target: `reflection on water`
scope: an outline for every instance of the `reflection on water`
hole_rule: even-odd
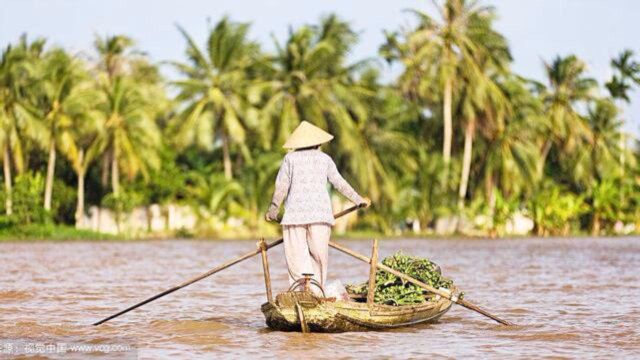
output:
[[[358,357],[367,354],[383,357],[470,356],[548,356],[573,358],[581,356],[600,357],[614,353],[620,357],[640,357],[640,238],[615,239],[422,240],[389,240],[381,242],[381,257],[399,249],[417,255],[431,257],[466,292],[467,298],[520,325],[512,328],[503,327],[465,309],[456,306],[436,324],[387,331],[340,334],[308,334],[273,332],[266,328],[259,307],[265,298],[260,259],[256,257],[97,327],[91,323],[209,269],[230,258],[252,250],[254,243],[243,241],[212,242],[179,240],[120,243],[83,242],[55,243],[0,243],[0,339],[48,338],[95,344],[110,343],[119,338],[134,339],[140,358],[209,358],[215,355],[235,356]],[[364,280],[368,274],[367,266],[332,250],[329,277],[346,283]],[[287,280],[282,247],[269,251],[274,289],[285,289]],[[347,241],[346,245],[364,253],[370,253],[370,241]],[[103,356],[101,352],[85,353],[82,357]]]

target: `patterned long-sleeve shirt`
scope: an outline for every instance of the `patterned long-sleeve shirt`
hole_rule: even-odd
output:
[[[284,158],[276,179],[275,189],[269,211],[270,215],[275,215],[284,199],[285,214],[280,224],[285,225],[297,225],[319,223],[335,224],[330,198],[327,186],[327,180],[343,195],[356,204],[364,202],[363,198],[355,191],[339,173],[334,162],[328,155],[317,149],[291,151]]]

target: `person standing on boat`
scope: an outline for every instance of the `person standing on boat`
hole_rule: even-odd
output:
[[[302,121],[286,141],[283,147],[292,150],[284,158],[276,178],[275,189],[268,211],[265,216],[267,221],[277,221],[280,204],[284,201],[285,212],[280,224],[282,225],[285,254],[291,284],[302,277],[306,273],[312,273],[314,279],[324,286],[327,278],[328,250],[331,228],[335,224],[330,197],[327,187],[327,180],[342,194],[355,204],[363,206],[370,206],[370,200],[359,195],[340,174],[332,158],[320,150],[320,145],[333,139],[332,135],[306,121]]]

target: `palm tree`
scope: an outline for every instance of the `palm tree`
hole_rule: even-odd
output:
[[[548,115],[548,123],[547,135],[542,140],[539,171],[543,171],[543,165],[553,145],[557,145],[560,152],[573,153],[583,137],[589,136],[589,129],[583,115],[578,112],[577,107],[593,98],[597,83],[594,79],[585,76],[586,65],[574,55],[563,57],[558,56],[550,63],[544,63],[550,87],[543,92],[542,96],[546,107],[545,111]]]
[[[134,43],[133,39],[124,35],[113,35],[115,36],[96,37],[94,41],[94,46],[100,58],[99,63],[101,70],[105,72],[109,81],[113,81],[117,77],[124,74],[127,71],[126,66],[130,61],[130,57],[135,54],[133,47]]]
[[[365,189],[370,197],[377,203],[384,201],[392,202],[399,187],[397,174],[402,174],[416,168],[415,149],[420,145],[410,128],[419,122],[419,109],[411,103],[406,101],[402,95],[395,88],[381,84],[377,70],[370,68],[364,71],[356,83],[367,92],[377,95],[365,98],[363,103],[368,111],[366,117],[358,120],[357,132],[352,134],[341,134],[339,139],[340,145],[330,148],[340,162],[341,166],[349,176],[353,178],[359,189]],[[341,139],[346,135],[346,141]]]
[[[57,144],[53,151],[59,151],[66,157],[77,176],[77,200],[75,216],[76,227],[80,227],[84,218],[85,196],[85,176],[92,161],[102,153],[104,146],[104,116],[101,112],[101,107],[106,101],[105,94],[100,91],[95,81],[84,73],[83,63],[70,58],[76,66],[73,71],[77,72],[73,89],[64,97],[63,108],[58,110],[59,122],[55,123],[57,132],[49,138]]]
[[[149,168],[157,168],[159,164],[158,150],[161,144],[161,138],[160,131],[155,120],[155,99],[148,96],[145,92],[145,87],[150,85],[138,83],[127,77],[116,77],[112,84],[103,81],[101,87],[106,97],[106,101],[99,107],[105,119],[103,139],[101,139],[103,148],[110,154],[112,191],[117,199],[120,194],[120,168],[124,169],[129,178],[133,178],[139,171],[147,177]]]
[[[480,151],[482,171],[485,183],[485,197],[491,208],[495,200],[495,189],[500,189],[502,196],[508,199],[534,189],[532,185],[537,184],[540,179],[536,170],[538,155],[537,142],[540,125],[544,124],[543,105],[539,98],[533,94],[527,86],[528,81],[517,76],[510,75],[496,83],[509,101],[509,112],[503,124],[483,133],[483,147]]]
[[[60,150],[67,158],[71,164],[71,166],[77,177],[77,200],[75,216],[76,223],[76,227],[80,227],[83,225],[85,202],[85,178],[90,165],[101,153],[103,146],[102,139],[104,128],[104,116],[97,109],[84,112],[72,118],[73,126],[61,136],[62,140]],[[85,104],[89,104],[93,105],[97,108],[100,104],[101,100],[101,94],[93,88],[89,88],[85,97]]]
[[[531,128],[523,119],[506,122],[506,126],[487,139],[486,146],[486,152],[482,167],[484,179],[485,197],[491,212],[495,203],[495,192],[499,190],[502,197],[508,199],[534,189],[530,187],[537,182],[536,161],[539,153],[535,143],[535,139],[530,132]]]
[[[19,145],[17,134],[17,123],[14,114],[16,109],[19,105],[17,99],[19,95],[19,91],[16,87],[20,84],[14,80],[17,74],[17,68],[24,59],[9,45],[3,52],[0,61],[0,120],[2,123],[2,132],[3,164],[5,191],[5,210],[7,215],[12,215],[12,180],[11,167],[10,148],[13,140],[15,145]]]
[[[25,98],[27,94],[27,88],[31,85],[33,74],[33,62],[42,55],[45,43],[45,39],[37,39],[31,43],[24,34],[16,46],[8,45],[3,51],[0,58],[0,143],[2,150],[3,169],[5,190],[5,210],[7,215],[12,215],[12,176],[11,165],[12,159],[18,173],[22,173],[24,166],[22,132],[33,133],[34,118]]]
[[[590,109],[587,119],[590,130],[590,136],[588,140],[590,151],[584,153],[589,156],[583,156],[583,168],[589,169],[588,186],[592,188],[593,197],[592,235],[598,235],[601,227],[600,220],[605,213],[609,214],[613,211],[605,211],[604,208],[616,208],[616,204],[621,207],[619,196],[612,199],[606,196],[614,193],[619,195],[619,190],[613,183],[612,178],[619,173],[618,168],[623,165],[617,162],[619,155],[625,150],[619,146],[622,122],[618,116],[618,111],[615,104],[610,99],[598,99]]]
[[[284,44],[276,44],[277,53],[273,59],[272,68],[267,71],[266,80],[255,86],[266,99],[262,109],[263,117],[268,121],[262,123],[267,147],[271,143],[281,143],[302,119],[326,127],[332,127],[339,131],[353,126],[357,119],[366,119],[367,111],[362,102],[362,95],[372,95],[369,91],[358,85],[353,77],[355,71],[366,63],[360,62],[349,65],[345,64],[346,56],[354,43],[355,34],[346,23],[332,15],[321,20],[319,26],[303,26],[294,31],[290,30],[289,36]]]
[[[443,158],[446,165],[450,163],[453,134],[452,108],[453,104],[453,92],[458,87],[459,75],[472,72],[480,73],[474,60],[478,53],[486,52],[482,31],[490,29],[487,25],[495,17],[493,8],[480,5],[478,1],[460,0],[447,0],[441,5],[436,5],[440,19],[435,18],[423,11],[411,10],[419,19],[419,25],[410,32],[403,34],[404,42],[400,42],[394,34],[388,35],[387,44],[383,46],[382,51],[387,60],[400,60],[406,67],[400,78],[400,85],[405,93],[411,94],[424,100],[433,96],[428,94],[434,90],[430,83],[436,83],[442,89],[441,98],[444,129],[443,138]]]
[[[591,177],[595,180],[599,180],[611,173],[611,166],[619,166],[615,159],[621,150],[618,140],[621,132],[622,121],[619,117],[618,111],[614,103],[608,99],[599,99],[595,101],[595,105],[589,109],[587,120],[590,129],[588,141],[591,149],[589,162],[591,165]]]
[[[640,86],[640,64],[634,60],[634,51],[626,49],[618,55],[618,57],[611,60],[611,66],[615,72],[610,81],[605,84],[606,87],[614,99],[621,99],[628,103],[631,101],[628,95],[632,85],[628,81]]]
[[[48,52],[39,66],[38,87],[36,94],[35,104],[41,119],[41,127],[43,143],[48,152],[48,160],[44,199],[44,210],[51,211],[51,205],[53,184],[57,150],[65,144],[70,138],[70,133],[76,125],[74,119],[81,117],[87,112],[91,110],[91,104],[87,97],[90,86],[87,82],[88,76],[82,63],[68,54],[62,49],[57,48]]]
[[[508,73],[507,67],[512,58],[505,38],[499,33],[492,29],[493,17],[473,15],[469,18],[470,37],[477,43],[482,45],[482,51],[476,51],[472,60],[464,57],[463,61],[473,61],[473,64],[464,65],[469,71],[459,75],[460,80],[463,84],[459,104],[461,116],[466,119],[464,143],[463,161],[459,191],[458,207],[462,209],[466,197],[471,165],[473,141],[478,126],[486,133],[496,129],[500,132],[504,127],[504,118],[510,110],[508,100],[497,82],[502,73]]]
[[[634,85],[640,86],[640,63],[634,60],[634,51],[626,49],[615,58],[611,60],[611,66],[614,70],[614,74],[610,80],[605,85],[613,99],[625,102],[630,103],[629,93]],[[621,177],[624,177],[625,171],[625,151],[620,152],[620,165]],[[620,143],[622,144],[623,150],[626,149],[626,139],[625,134],[621,133]],[[620,111],[624,108],[621,102],[619,105]],[[621,200],[625,192],[620,192]]]
[[[256,43],[248,39],[249,24],[231,22],[226,16],[216,24],[209,34],[206,44],[206,51],[202,51],[191,37],[182,27],[177,27],[187,41],[187,63],[173,63],[186,79],[173,82],[180,90],[176,100],[187,103],[176,123],[172,124],[172,129],[176,129],[175,140],[180,147],[194,143],[210,149],[218,138],[222,144],[224,173],[227,179],[231,179],[233,175],[230,151],[231,143],[238,145],[246,156],[248,152],[244,142],[248,125],[244,116],[247,107],[246,90],[249,80],[248,69],[253,65],[259,49]]]
[[[97,62],[98,68],[104,75],[102,81],[108,88],[118,78],[127,74],[127,67],[136,53],[134,49],[134,41],[130,37],[123,35],[107,35],[103,37],[96,36],[94,42],[94,47],[98,56]],[[106,186],[109,180],[110,169],[113,162],[113,154],[109,151],[103,151],[101,158],[101,182],[103,186]]]
[[[485,133],[498,132],[504,131],[504,118],[510,110],[507,99],[493,78],[481,74],[475,79],[471,80],[460,94],[460,113],[466,120],[462,168],[460,179],[458,195],[458,207],[463,209],[469,181],[472,158],[472,153],[473,143],[478,127]]]
[[[366,61],[346,65],[346,58],[357,37],[349,26],[334,15],[322,18],[318,26],[305,26],[290,32],[289,37],[283,45],[276,44],[278,51],[273,61],[272,68],[267,70],[266,80],[253,86],[265,100],[261,110],[263,119],[260,131],[263,136],[263,145],[269,149],[273,143],[281,143],[301,120],[306,120],[324,128],[336,135],[336,141],[327,145],[327,151],[334,155],[341,168],[347,168],[347,177],[354,177],[358,186],[370,192],[370,196],[375,202],[388,188],[390,183],[379,180],[388,178],[376,144],[382,144],[382,133],[376,130],[380,124],[368,105],[375,101],[374,96],[381,87],[377,84],[365,84],[357,79],[360,69],[364,69]]]
[[[158,168],[160,159],[158,152],[161,142],[160,131],[156,122],[156,117],[165,110],[166,101],[160,84],[161,80],[154,66],[150,65],[144,57],[138,56],[133,47],[133,40],[125,36],[117,35],[96,39],[95,46],[100,58],[99,64],[102,71],[99,75],[98,86],[106,100],[98,107],[104,117],[104,130],[100,142],[100,148],[103,153],[103,176],[110,172],[113,195],[116,200],[120,197],[120,169],[124,170],[130,179],[134,178],[140,171],[146,178],[149,168]]]
[[[85,210],[85,178],[89,167],[93,161],[100,153],[100,134],[94,127],[101,123],[97,120],[98,124],[83,124],[77,127],[73,138],[75,142],[68,142],[69,148],[65,153],[68,159],[71,163],[73,169],[77,176],[77,200],[75,216],[76,223],[76,227],[82,227]],[[89,119],[93,118],[90,115]]]

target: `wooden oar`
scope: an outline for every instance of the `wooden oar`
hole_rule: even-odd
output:
[[[178,290],[212,275],[231,266],[236,264],[261,253],[262,249],[259,248],[236,258],[228,261],[204,273],[168,289],[145,300],[129,307],[119,312],[94,323],[93,324],[94,326],[99,325],[121,315]],[[355,205],[333,215],[335,219],[339,218],[364,206]],[[283,239],[282,238],[266,245],[267,250],[282,243]]]
[[[416,279],[389,267],[381,263],[377,263],[376,266],[380,269],[388,272],[404,280],[412,283],[430,292],[434,293],[452,301],[452,302],[479,313],[494,320],[495,321],[504,325],[514,325],[513,323],[506,321],[467,301],[459,298],[455,295],[432,287]],[[351,256],[362,261],[371,264],[371,259],[332,241],[330,241],[328,245]]]

